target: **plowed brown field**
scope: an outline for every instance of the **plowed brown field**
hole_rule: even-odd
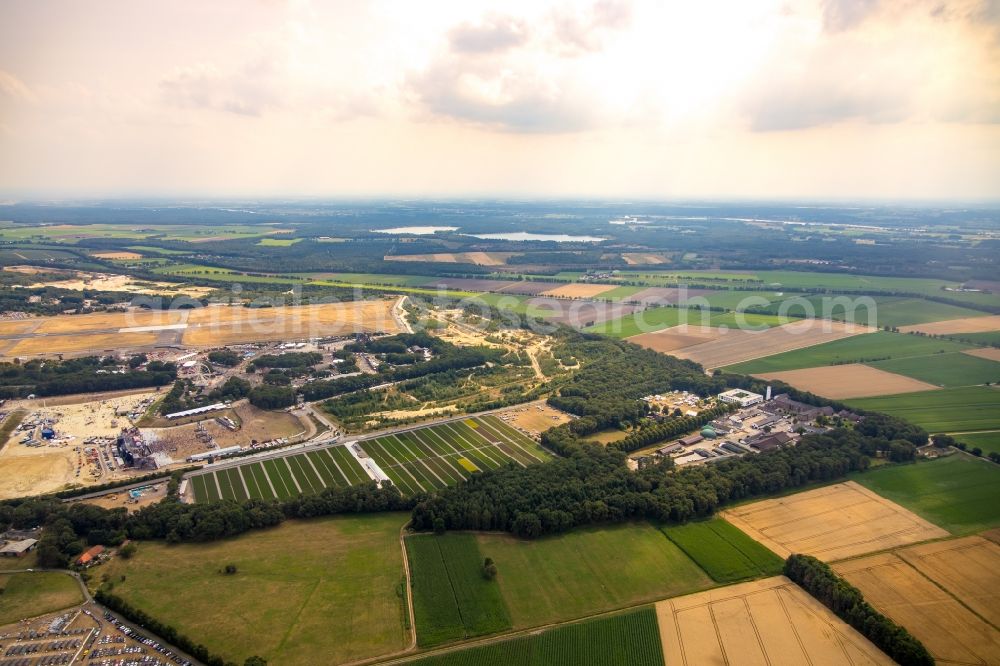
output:
[[[934,390],[940,387],[898,374],[888,372],[862,364],[845,364],[839,365],[766,373],[754,375],[761,378],[782,381],[800,389],[833,399],[839,399],[886,395]]]

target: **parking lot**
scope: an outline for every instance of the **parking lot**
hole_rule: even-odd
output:
[[[83,664],[89,666],[191,666],[191,662],[152,638],[120,622],[115,616],[94,604],[88,604],[83,607],[50,614],[0,628],[0,666],[57,666],[73,664]]]

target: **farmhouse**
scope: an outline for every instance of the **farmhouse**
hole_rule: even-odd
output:
[[[36,539],[30,538],[12,541],[6,543],[0,547],[0,556],[5,557],[21,557],[34,550],[38,542]]]
[[[734,389],[718,394],[718,399],[724,402],[732,404],[737,404],[741,407],[746,407],[763,402],[764,398],[762,395],[738,389]]]
[[[98,557],[104,553],[105,549],[103,545],[95,545],[83,553],[77,558],[76,563],[81,566],[87,566],[93,563]]]
[[[777,449],[794,442],[797,438],[793,435],[786,432],[778,432],[767,435],[758,435],[747,439],[745,443],[749,446],[761,452]]]

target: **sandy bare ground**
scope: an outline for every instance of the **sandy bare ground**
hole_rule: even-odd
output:
[[[117,260],[136,260],[142,258],[143,255],[136,252],[128,251],[110,251],[106,252],[94,252],[90,255],[102,259]]]
[[[729,586],[660,602],[655,605],[666,666],[691,666],[705,664],[893,664],[890,659],[862,635],[837,617],[817,600],[783,576]]]
[[[978,349],[965,350],[965,353],[974,356],[986,359],[1000,362],[1000,349],[996,348],[982,348]]]
[[[189,310],[158,311],[138,310],[130,310],[123,312],[105,312],[77,315],[62,315],[42,318],[36,332],[41,333],[68,333],[77,334],[87,331],[116,331],[123,328],[170,325],[185,323]]]
[[[679,349],[709,342],[717,339],[723,335],[720,329],[702,326],[677,326],[663,330],[641,334],[627,338],[629,342],[660,352],[672,352]]]
[[[630,252],[632,253],[622,253],[623,260],[629,265],[652,265],[665,264],[670,262],[670,258],[663,254]]]
[[[107,474],[95,480],[89,473],[89,466],[83,461],[80,476],[75,475],[81,454],[77,450],[87,438],[94,436],[115,436],[128,422],[127,418],[115,416],[119,408],[133,409],[158,395],[146,392],[68,405],[41,406],[37,401],[21,401],[9,403],[10,408],[20,407],[28,410],[29,414],[24,423],[46,418],[56,419],[55,428],[58,438],[73,437],[59,445],[30,447],[19,444],[24,432],[15,432],[0,452],[0,499],[51,492],[61,489],[71,484],[89,485],[127,477],[132,474],[125,472],[115,472],[110,478]]]
[[[500,419],[531,435],[536,435],[550,428],[567,422],[572,419],[569,415],[542,402],[533,402],[506,410],[497,415]]]
[[[31,287],[41,287],[48,286],[71,290],[80,291],[93,289],[105,291],[112,291],[152,295],[185,295],[197,298],[215,291],[213,288],[158,281],[141,281],[125,275],[114,275],[78,273],[78,279],[52,281],[48,282],[34,283]]]
[[[910,547],[887,553],[841,562],[834,565],[836,571],[859,589],[874,607],[913,633],[926,647],[938,663],[973,664],[1000,664],[1000,632],[996,628],[1000,621],[1000,545],[977,536],[973,536]]]
[[[25,319],[0,321],[0,335],[14,335],[31,332],[43,321],[41,317]]]
[[[947,536],[948,532],[852,481],[778,498],[759,501],[722,512],[723,516],[737,527],[784,558],[793,553],[809,554],[825,561],[831,561]]]
[[[982,333],[1000,330],[1000,315],[987,315],[987,316],[963,318],[899,327],[900,332],[918,331],[931,334]]]
[[[196,346],[229,344],[241,342],[300,339],[333,335],[342,335],[360,332],[399,333],[399,325],[393,314],[393,300],[370,300],[336,303],[266,308],[210,307],[191,311],[183,339],[184,344]]]
[[[843,338],[875,331],[868,327],[825,320],[805,320],[758,331],[727,329],[714,340],[673,351],[672,355],[698,362],[708,370],[796,349],[808,347]]]
[[[597,284],[568,284],[543,292],[542,295],[546,296],[564,298],[591,298],[616,288],[615,285]]]
[[[843,364],[843,365],[820,367],[759,374],[754,376],[765,379],[782,381],[800,389],[833,399],[839,399],[896,394],[934,390],[940,387],[898,374],[888,372],[862,364]]]

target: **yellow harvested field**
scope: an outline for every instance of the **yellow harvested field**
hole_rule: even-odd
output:
[[[419,262],[454,263],[465,263],[483,266],[500,266],[505,265],[508,258],[520,253],[506,252],[460,252],[458,253],[446,253],[391,255],[385,255],[384,261]]]
[[[13,335],[30,332],[43,321],[41,318],[35,318],[31,319],[27,319],[0,321],[0,335]]]
[[[41,333],[77,333],[87,331],[116,331],[123,328],[166,325],[183,323],[187,316],[188,310],[149,311],[145,310],[130,310],[125,312],[106,312],[78,315],[65,315],[43,318],[36,332]]]
[[[897,394],[933,390],[940,387],[908,377],[885,371],[862,364],[845,364],[838,365],[759,374],[753,376],[765,379],[782,381],[800,389],[833,399],[840,399]]]
[[[191,311],[183,340],[184,344],[199,346],[230,344],[240,342],[298,339],[366,332],[396,333],[402,330],[393,315],[393,302],[388,300],[373,300],[298,306],[290,306],[267,308],[250,308],[226,306],[205,308]]]
[[[142,255],[138,253],[129,251],[111,251],[109,252],[97,252],[91,253],[92,256],[103,259],[114,260],[134,260],[142,258]]]
[[[891,660],[866,638],[844,622],[814,598],[783,576],[729,586],[659,602],[655,606],[666,666],[691,666],[705,664],[855,664],[893,664]]]
[[[836,340],[843,338],[875,331],[868,327],[827,320],[809,319],[757,331],[734,329],[726,329],[722,335],[712,341],[683,348],[672,353],[672,355],[700,363],[708,370]]]
[[[825,561],[832,561],[937,538],[949,537],[948,532],[852,481],[838,484],[779,498],[755,502],[722,512],[722,516],[744,532],[782,557],[795,553],[808,554]]]
[[[568,284],[542,292],[543,296],[567,298],[589,298],[598,296],[603,293],[616,288],[616,285],[594,284]]]
[[[873,606],[909,631],[921,641],[938,663],[971,664],[1000,664],[1000,632],[996,628],[1000,620],[1000,545],[977,536],[973,536],[904,548],[896,551],[838,563],[832,568],[859,589]]]
[[[653,265],[670,263],[670,259],[665,255],[652,253],[622,253],[622,259],[629,265]]]
[[[94,333],[75,335],[55,335],[31,337],[22,339],[5,351],[5,355],[10,356],[86,352],[99,353],[105,351],[122,352],[130,348],[147,346],[155,344],[157,340],[157,334],[152,332],[144,333]]]
[[[1000,330],[1000,315],[986,315],[988,316],[961,318],[899,327],[900,332],[918,331],[931,334],[976,333],[996,331]]]
[[[1000,349],[990,347],[992,348],[985,348],[965,350],[965,353],[974,356],[986,359],[1000,362]]]
[[[706,326],[677,326],[659,331],[641,334],[627,338],[628,341],[653,350],[665,353],[691,346],[706,343],[719,338],[723,334],[720,329]]]

